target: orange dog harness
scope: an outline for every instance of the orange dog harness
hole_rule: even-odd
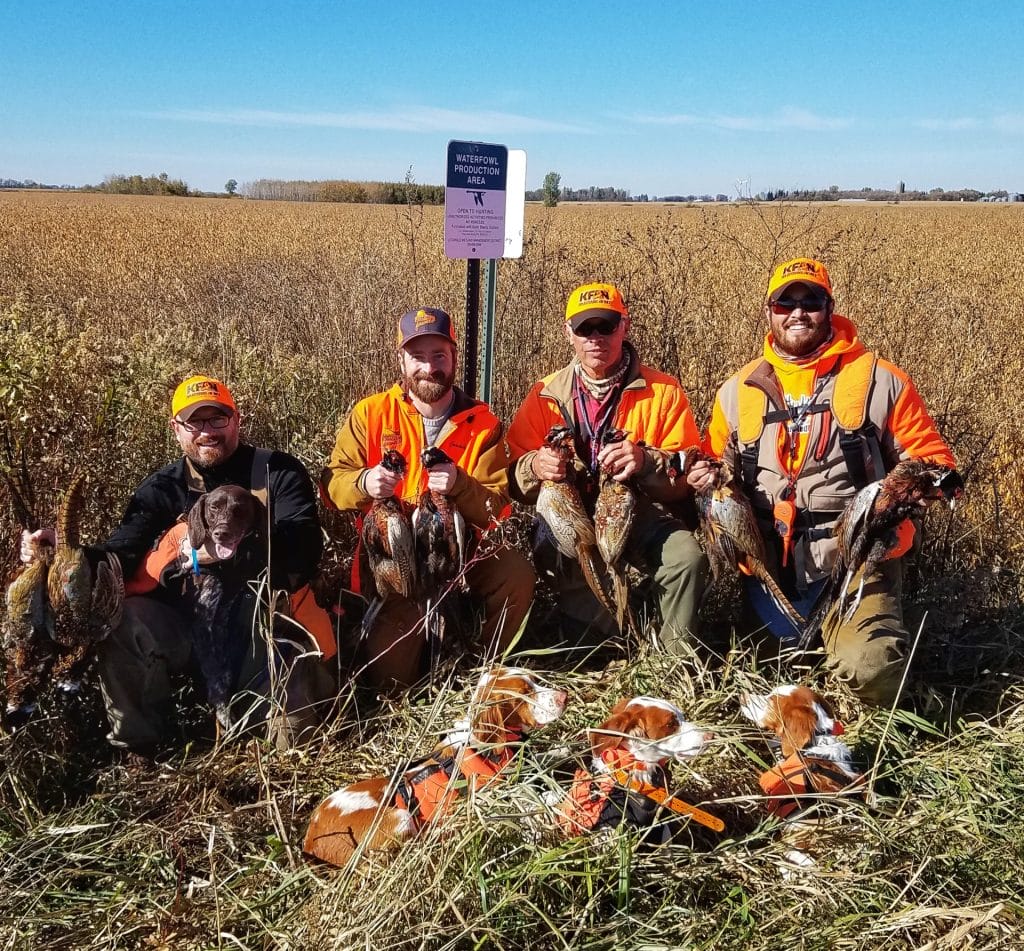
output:
[[[781,763],[761,774],[759,784],[769,799],[767,805],[768,811],[782,820],[795,812],[821,802],[822,795],[861,795],[865,777],[859,774],[852,777],[829,760],[813,756],[806,756],[797,751]],[[839,786],[839,790],[832,794],[830,789],[823,789],[821,784],[823,780]]]
[[[511,745],[522,740],[522,733],[508,733],[505,739],[495,749],[481,752],[467,746],[454,755],[428,759],[414,772],[406,771],[395,792],[394,803],[396,807],[408,811],[417,831],[432,820],[448,813],[456,801],[470,789],[481,789],[511,762],[515,752]]]
[[[606,750],[600,757],[610,770],[597,776],[585,769],[577,770],[568,794],[559,806],[555,816],[557,825],[568,836],[574,836],[605,825],[618,824],[627,817],[636,825],[651,824],[659,807],[687,816],[702,824],[719,832],[724,830],[724,823],[716,817],[668,793],[668,781],[662,762],[652,768],[656,782],[651,783],[632,776],[630,770],[638,761],[622,749]]]

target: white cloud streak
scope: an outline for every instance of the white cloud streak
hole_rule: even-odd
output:
[[[846,118],[821,116],[806,110],[788,106],[771,116],[746,116],[724,115],[700,116],[689,114],[641,115],[630,117],[633,122],[646,125],[709,127],[735,131],[768,132],[798,129],[810,131],[839,131],[853,126],[854,120]]]
[[[330,112],[313,113],[242,109],[238,110],[204,110],[184,109],[145,113],[147,117],[177,121],[226,125],[276,127],[310,127],[417,133],[430,133],[464,131],[484,134],[495,133],[529,133],[546,132],[588,134],[594,131],[582,125],[490,110],[468,111],[426,107],[414,107],[390,111]]]
[[[988,131],[1010,135],[1018,135],[1024,133],[1024,114],[1002,114],[990,117],[973,117],[967,116],[948,118],[927,118],[914,121],[913,125],[921,130],[937,132],[955,132]]]

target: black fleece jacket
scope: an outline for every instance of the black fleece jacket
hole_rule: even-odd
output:
[[[313,578],[320,558],[323,544],[312,481],[301,462],[289,454],[275,451],[270,455],[268,491],[271,510],[271,583],[274,588],[293,591]],[[112,552],[119,557],[126,580],[134,575],[142,560],[166,530],[191,509],[199,495],[189,490],[186,464],[183,458],[146,477],[132,496],[119,526],[105,543],[93,549],[94,557],[100,552]],[[251,489],[254,448],[241,443],[235,453],[222,465],[208,468],[192,465],[202,478],[207,492],[227,483]]]

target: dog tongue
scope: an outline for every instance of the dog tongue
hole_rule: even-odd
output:
[[[234,555],[237,545],[228,546],[215,541],[213,542],[214,552],[218,559],[223,560],[229,559]]]

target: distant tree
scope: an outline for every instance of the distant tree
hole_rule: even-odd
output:
[[[230,196],[235,196],[238,186],[238,181],[231,177],[225,184],[224,188],[226,193]]]
[[[557,205],[560,193],[560,174],[553,172],[548,172],[544,179],[542,187],[543,203],[544,207],[553,207]]]

